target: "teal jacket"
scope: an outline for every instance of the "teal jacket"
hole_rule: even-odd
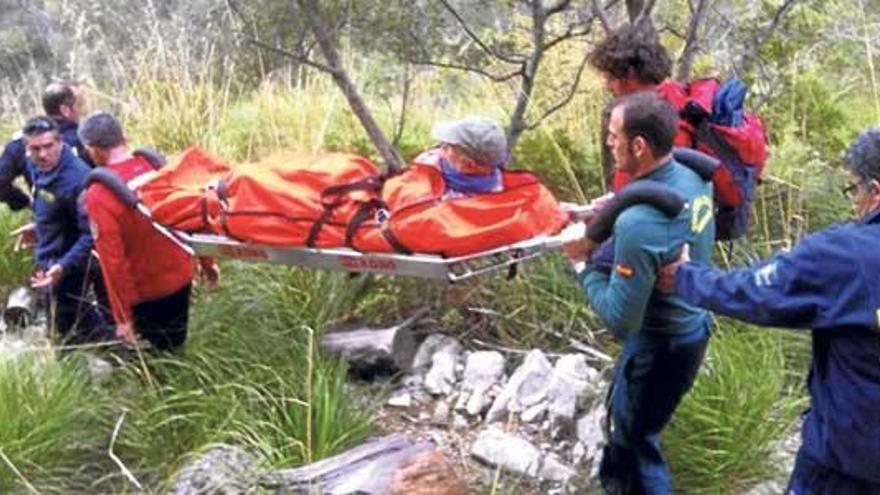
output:
[[[713,219],[712,186],[710,182],[705,182],[694,172],[673,159],[635,181],[657,181],[672,187],[687,200],[687,207],[676,217],[670,219],[652,206],[640,204],[629,207],[618,216],[614,224],[614,265],[610,276],[589,265],[578,274],[578,278],[592,307],[606,326],[619,336],[638,331],[672,335],[687,333],[704,325],[708,317],[706,311],[687,304],[679,296],[661,293],[654,288],[660,267],[677,259],[683,244],[688,242],[692,261],[710,265],[712,248],[715,236]]]

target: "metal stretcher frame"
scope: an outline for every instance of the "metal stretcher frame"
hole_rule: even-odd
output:
[[[571,233],[564,231],[556,236],[540,236],[495,249],[464,256],[448,258],[432,255],[416,254],[410,255],[379,253],[365,253],[346,248],[330,248],[282,247],[251,244],[212,234],[194,234],[175,232],[179,237],[191,246],[196,253],[200,255],[305,267],[315,269],[338,270],[358,273],[362,272],[414,277],[446,281],[454,283],[476,276],[503,269],[515,264],[541,256],[560,247],[565,240],[571,238]]]

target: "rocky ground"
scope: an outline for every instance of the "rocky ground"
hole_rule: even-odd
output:
[[[384,479],[375,490],[360,493],[407,493],[429,495],[472,493],[528,493],[555,494],[600,492],[596,478],[604,436],[605,398],[609,385],[610,363],[582,353],[552,355],[536,349],[529,352],[506,350],[468,350],[460,340],[435,332],[419,343],[406,334],[406,325],[377,330],[361,329],[349,335],[337,335],[328,339],[347,348],[330,350],[348,359],[361,378],[352,380],[367,395],[384,397],[374,419],[380,437],[334,458],[294,470],[260,471],[258,457],[235,446],[221,446],[195,458],[179,472],[172,493],[239,493],[269,487],[292,493],[309,493],[318,485],[322,493],[337,493],[336,488],[358,486]],[[33,325],[21,330],[0,334],[0,357],[12,357],[49,348],[44,326]],[[754,487],[748,495],[782,494],[800,438],[794,428],[780,443],[773,461],[781,466],[779,477]],[[93,377],[103,379],[114,367],[97,357],[90,360]],[[385,367],[383,373],[364,373],[366,368]]]

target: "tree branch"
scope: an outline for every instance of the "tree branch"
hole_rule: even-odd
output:
[[[531,130],[535,128],[550,116],[571,102],[576,92],[583,73],[589,59],[589,53],[585,49],[585,54],[579,66],[574,79],[565,97],[552,106],[548,109],[532,123],[526,126],[526,130]]]
[[[525,57],[513,57],[501,54],[489,46],[479,37],[473,32],[458,11],[450,4],[448,0],[440,0],[440,1],[446,9],[455,19],[469,37],[485,52],[491,56],[508,63],[515,64],[519,64],[525,62]]]
[[[521,68],[509,73],[502,75],[495,75],[485,70],[478,67],[469,66],[431,60],[419,59],[407,59],[407,62],[418,65],[430,66],[456,70],[473,73],[491,80],[494,82],[504,82],[519,76],[523,76],[523,69]]]
[[[549,17],[558,13],[568,8],[572,0],[559,0],[556,4],[545,9],[544,10],[548,18]]]
[[[738,73],[745,73],[750,67],[761,48],[770,38],[781,23],[783,19],[793,8],[797,4],[799,0],[785,0],[785,2],[778,8],[769,24],[758,31],[749,45],[747,50],[740,56],[740,60],[735,66]]]
[[[680,58],[676,79],[682,82],[686,82],[690,80],[694,60],[700,48],[699,37],[699,30],[705,19],[708,13],[708,8],[709,0],[697,0],[696,10],[692,14],[687,30],[683,52]]]
[[[402,169],[404,164],[402,159],[397,151],[388,141],[385,135],[372,115],[356,87],[344,69],[336,45],[336,41],[325,24],[319,5],[319,0],[295,0],[304,12],[308,21],[308,25],[312,31],[331,71],[334,81],[343,93],[346,98],[353,113],[357,116],[368,135],[387,165],[390,171],[396,171]]]
[[[592,0],[592,7],[593,15],[599,19],[604,31],[607,33],[611,31],[611,26],[604,9],[600,8],[598,4],[598,0]]]
[[[647,0],[647,2],[642,8],[640,12],[637,16],[633,22],[633,24],[638,24],[647,20],[649,23],[651,20],[651,15],[656,3],[656,0]]]
[[[334,68],[311,59],[307,56],[303,54],[298,54],[260,41],[252,38],[246,37],[245,40],[248,43],[260,48],[295,60],[306,65],[326,73],[334,74],[335,70]]]

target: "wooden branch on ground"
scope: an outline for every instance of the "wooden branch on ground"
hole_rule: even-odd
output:
[[[299,468],[278,470],[264,476],[260,481],[260,486],[286,493],[387,493],[392,484],[396,473],[420,454],[437,449],[432,443],[424,442],[412,443],[402,434],[396,433],[385,437],[375,439],[343,453]]]

